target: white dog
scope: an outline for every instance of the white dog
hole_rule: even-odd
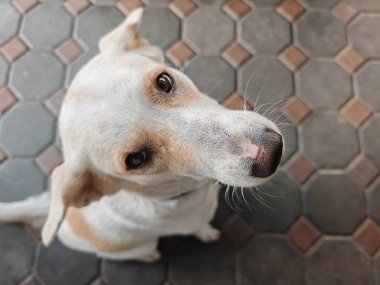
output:
[[[0,203],[0,221],[27,222],[36,226],[44,224],[42,238],[45,245],[49,245],[57,234],[60,240],[70,248],[93,253],[99,256],[119,260],[136,259],[150,262],[158,259],[160,255],[156,248],[158,237],[175,234],[193,234],[204,242],[218,240],[220,232],[208,225],[217,206],[218,182],[244,187],[257,186],[267,181],[277,169],[283,150],[283,140],[279,130],[274,123],[254,112],[228,110],[200,92],[184,74],[165,65],[162,51],[140,36],[138,29],[143,10],[137,9],[118,27],[102,38],[99,45],[100,54],[90,61],[78,74],[69,89],[61,110],[59,125],[65,161],[52,173],[52,191],[20,202]]]

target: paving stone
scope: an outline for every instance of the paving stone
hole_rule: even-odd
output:
[[[293,97],[287,101],[281,109],[281,111],[284,115],[286,117],[294,124],[298,124],[304,120],[311,112],[311,110],[302,100],[297,97]]]
[[[32,51],[27,53],[14,64],[11,75],[10,84],[17,93],[26,100],[33,100],[45,98],[52,94],[54,91],[58,90],[62,82],[64,74],[64,66],[56,57],[49,53],[43,52],[36,52]]]
[[[78,16],[80,14],[90,6],[90,2],[87,0],[69,0],[64,3],[64,6],[70,14],[74,16]]]
[[[3,120],[0,125],[0,142],[4,149],[12,156],[32,156],[38,153],[52,141],[55,129],[53,116],[43,107],[38,103],[21,103],[9,111]]]
[[[357,230],[354,235],[354,239],[365,249],[366,249],[368,253],[372,255],[373,254],[380,248],[380,230],[378,226],[370,219],[366,219],[363,223]]]
[[[149,6],[144,9],[144,11],[140,28],[141,35],[145,37],[149,40],[151,44],[159,46],[163,49],[167,49],[169,47],[180,38],[181,23],[178,17],[175,16],[170,10],[165,7],[153,6]]]
[[[244,65],[238,72],[238,89],[241,94],[245,93],[250,103],[254,104],[258,96],[261,92],[256,108],[263,104],[270,103],[279,103],[286,98],[293,94],[293,82],[292,73],[278,60],[265,57],[256,57]]]
[[[159,285],[163,284],[167,277],[166,274],[167,269],[165,260],[162,259],[157,262],[149,264],[145,263],[129,261],[130,262],[123,262],[109,261],[105,260],[102,271],[102,278],[107,284],[114,285],[136,284],[143,285]]]
[[[169,6],[169,7],[178,17],[182,18],[182,19],[186,17],[196,10],[198,8],[196,4],[191,0],[185,0],[187,1],[179,0],[174,0]]]
[[[304,217],[300,217],[292,226],[288,232],[287,234],[290,239],[300,250],[304,252],[308,250],[318,239],[321,235],[321,233]]]
[[[40,155],[39,156],[36,161],[40,167],[44,172],[44,173],[49,174],[53,171],[54,168],[63,162],[62,155],[60,151],[54,146],[50,146]]]
[[[286,168],[287,172],[290,173],[294,180],[301,184],[305,183],[310,176],[315,172],[315,167],[301,154],[297,154],[292,157],[292,159],[287,163]]]
[[[339,1],[340,0],[301,0],[302,2],[306,4],[307,7],[311,8],[326,9],[331,7]]]
[[[248,2],[250,2],[256,6],[259,7],[275,7],[281,3],[281,0],[248,0]]]
[[[311,60],[302,67],[296,77],[296,83],[298,87],[297,94],[307,105],[313,109],[317,109],[321,108],[326,109],[337,109],[352,96],[351,81],[350,76],[338,65],[332,61],[322,60]]]
[[[222,6],[227,3],[228,0],[195,0],[198,5],[203,6],[212,6],[210,5],[218,6]],[[149,0],[150,1],[157,1],[155,0]],[[144,0],[146,1],[148,1],[146,0]]]
[[[57,5],[57,3],[53,3],[45,2],[45,3],[36,7],[25,16],[24,23],[22,26],[21,32],[23,36],[31,45],[34,50],[52,50],[59,44],[70,37],[72,26],[72,18],[66,10],[61,5]]]
[[[117,8],[108,6],[95,6],[88,9],[81,14],[77,19],[77,24],[74,33],[76,38],[82,40],[86,44],[88,48],[94,51],[98,51],[98,42],[102,36],[106,34],[122,22],[125,17],[123,15]]]
[[[282,4],[278,6],[276,10],[290,22],[292,22],[302,15],[303,14],[305,10],[303,6],[298,2],[294,0],[285,0]]]
[[[310,182],[303,193],[304,210],[307,217],[323,232],[329,234],[351,234],[356,227],[363,219],[366,213],[366,207],[363,189],[352,182],[347,176],[339,174],[318,173],[316,176],[312,177]]]
[[[253,110],[253,106],[248,102],[246,102],[242,96],[235,92],[231,95],[223,102],[223,106],[224,106],[230,109],[237,110]]]
[[[226,59],[234,68],[238,68],[242,65],[248,60],[252,57],[251,54],[238,43],[233,43],[228,49],[224,51],[223,55],[222,55],[224,59]]]
[[[20,283],[28,274],[32,265],[33,259],[34,246],[32,238],[28,236],[21,225],[9,224],[0,224],[0,250],[1,254],[0,271],[0,284],[5,285],[14,285]]]
[[[99,263],[97,258],[93,255],[77,251],[71,250],[64,246],[57,238],[48,248],[39,243],[37,253],[35,264],[35,273],[38,279],[44,284],[65,285],[69,284],[82,285],[86,285],[95,280],[99,273]]]
[[[365,187],[369,185],[379,173],[379,169],[378,168],[369,158],[362,154],[359,155],[359,156],[354,159],[348,167],[347,170],[348,176],[358,185],[362,187]]]
[[[105,6],[113,6],[119,1],[117,0],[90,0],[94,5]]]
[[[365,62],[365,58],[355,50],[352,47],[348,46],[348,47],[344,49],[337,55],[336,59],[339,64],[344,68],[346,72],[351,73],[349,74],[353,73]]]
[[[40,284],[32,275],[28,277],[21,283],[18,285],[40,285]]]
[[[322,284],[326,285],[345,284],[357,284],[366,285],[373,284],[373,277],[371,271],[371,261],[368,255],[361,251],[351,240],[345,240],[325,239],[318,247],[314,248],[312,253],[308,257],[307,262],[306,283],[312,285],[318,285]]]
[[[240,272],[238,272],[241,279],[241,285],[248,285],[255,284],[260,285],[268,284],[275,285],[292,285],[303,284],[303,264],[301,255],[285,238],[276,236],[264,235],[256,235],[244,248],[240,253]]]
[[[38,0],[16,0],[12,1],[13,6],[21,13],[24,14],[28,11],[38,3]]]
[[[6,156],[6,155],[0,148],[0,162],[1,164],[4,160],[5,162]]]
[[[17,100],[13,93],[9,88],[5,87],[0,89],[0,115],[5,113],[7,111],[13,106],[17,103]]]
[[[380,284],[380,254],[377,254],[377,255],[374,260],[373,263],[374,267],[374,271],[376,284]]]
[[[174,0],[141,0],[145,3],[143,4],[150,5],[158,5],[165,6],[172,2]]]
[[[380,181],[378,178],[374,183],[368,190],[366,193],[367,197],[368,210],[369,214],[375,221],[379,226],[380,224]]]
[[[17,32],[21,16],[20,15],[17,11],[11,4],[6,2],[0,2],[0,45],[2,45],[10,39],[17,34]]]
[[[354,48],[360,53],[366,57],[380,57],[380,36],[372,32],[377,30],[380,25],[380,15],[372,14],[365,14],[367,15],[362,15],[357,18],[353,22],[349,27],[348,33],[351,40]]]
[[[376,11],[380,11],[380,2],[376,0],[345,0],[349,3],[354,7],[359,10],[362,11],[369,11],[371,12]]]
[[[277,124],[283,136],[285,142],[283,156],[281,160],[281,165],[287,162],[290,158],[298,149],[298,134],[297,127],[293,124],[285,117],[279,112],[275,112],[274,114],[270,116],[273,121]]]
[[[201,91],[220,101],[224,99],[229,95],[235,90],[235,73],[233,68],[226,62],[222,58],[218,57],[204,56],[198,56],[189,62],[184,68],[184,72],[191,78],[194,83],[199,89]]]
[[[46,105],[49,110],[56,116],[58,116],[60,110],[66,93],[63,89],[61,89],[52,96],[46,101]]]
[[[144,5],[141,0],[122,0],[118,2],[116,6],[124,15],[128,15],[130,12],[139,7],[143,7]]]
[[[167,57],[178,67],[183,65],[196,55],[194,53],[183,41],[178,41],[167,50],[166,53]]]
[[[330,14],[319,12],[310,12],[295,23],[295,33],[296,41],[309,52],[312,56],[335,56],[346,44],[346,37],[344,25],[340,21]],[[319,0],[314,2],[320,2]]]
[[[235,214],[226,221],[221,229],[222,232],[224,236],[227,240],[231,242],[235,249],[239,249],[240,248],[253,236],[254,232],[253,228],[239,215]]]
[[[232,208],[227,204],[226,199],[226,186],[222,186],[219,192],[218,201],[218,206],[211,222],[211,224],[215,227],[220,229],[225,223],[233,214],[234,212]]]
[[[380,97],[376,95],[380,87],[380,82],[375,74],[379,74],[380,70],[380,62],[373,61],[366,64],[356,75],[354,79],[355,88],[359,96],[363,101],[365,103],[373,109],[380,111]]]
[[[1,164],[0,171],[0,182],[1,186],[0,191],[0,202],[10,202],[22,200],[28,197],[33,196],[42,192],[45,188],[45,179],[43,174],[39,168],[30,160],[19,160],[9,159]]]
[[[233,250],[227,243],[223,241],[211,244],[203,244],[193,238],[187,238],[189,239],[184,239],[177,245],[176,250],[170,257],[169,278],[169,282],[174,285],[213,284],[228,285],[236,283],[235,276],[235,259]]]
[[[18,37],[14,37],[0,48],[1,53],[8,59],[8,61],[12,62],[14,61],[21,56],[26,52],[27,52],[28,48],[24,42]]]
[[[9,69],[7,61],[0,55],[0,86],[5,84],[7,77],[8,73],[8,69]]]
[[[255,54],[255,53],[262,54],[276,54],[291,42],[290,32],[290,27],[287,21],[274,11],[268,11],[254,10],[241,21],[240,29],[242,42],[248,50]]]
[[[376,115],[372,116],[362,129],[360,133],[362,146],[362,151],[374,162],[379,166],[380,166],[380,145],[378,141],[378,139],[380,135],[380,130],[378,127],[380,123],[380,117],[377,113]]]
[[[372,114],[372,111],[364,105],[361,101],[356,98],[351,99],[348,103],[346,103],[340,111],[340,114],[347,120],[355,127],[357,128],[364,124]]]
[[[61,60],[68,64],[72,62],[77,58],[83,53],[83,49],[80,46],[75,40],[71,39],[70,39],[58,47],[55,52],[59,56]]]
[[[245,0],[230,0],[225,6],[224,4],[223,10],[229,15],[236,20],[240,19],[241,18],[251,10],[251,8],[243,1]]]
[[[332,11],[333,15],[339,19],[344,23],[346,24],[347,23],[355,17],[358,13],[358,11],[352,6],[346,2],[345,1],[341,1],[339,4],[334,7]]]
[[[300,49],[293,45],[288,47],[285,51],[283,51],[279,57],[279,58],[290,70],[294,71],[298,69],[306,62],[308,58]]]
[[[184,25],[183,36],[186,43],[195,50],[197,54],[208,55],[219,55],[234,39],[234,21],[220,10],[213,7],[204,7],[204,8],[197,10],[186,19]]]
[[[246,210],[242,214],[245,219],[252,225],[255,230],[263,232],[283,232],[294,222],[301,212],[300,188],[286,175],[281,172],[272,182],[270,186],[259,187],[251,191],[245,191],[244,196],[250,205],[251,211]],[[237,189],[237,193],[241,192]]]

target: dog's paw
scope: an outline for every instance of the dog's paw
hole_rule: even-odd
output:
[[[161,253],[157,250],[156,250],[151,253],[147,255],[146,255],[136,258],[140,261],[148,263],[153,263],[157,261],[161,258]]]
[[[209,243],[214,242],[220,239],[221,236],[221,232],[207,224],[207,225],[202,228],[202,229],[195,233],[195,236],[200,240],[205,243]]]

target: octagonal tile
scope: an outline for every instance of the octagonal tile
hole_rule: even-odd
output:
[[[346,44],[346,37],[344,25],[336,18],[330,14],[319,12],[310,12],[295,23],[295,33],[296,41],[310,53],[315,56],[335,56]],[[320,2],[319,0],[314,2]]]
[[[133,261],[124,262],[110,261],[105,260],[102,269],[102,277],[107,284],[118,285],[132,284],[147,285],[158,285],[163,284],[166,280],[167,276],[166,271],[167,271],[166,262],[162,259],[157,262],[151,263],[145,263]]]
[[[284,150],[282,160],[281,159],[281,164],[283,164],[288,161],[293,154],[298,150],[298,134],[297,127],[293,124],[284,116],[278,111],[278,112],[273,113],[270,117],[277,125],[279,128],[283,136],[284,140]]]
[[[115,7],[107,6],[95,6],[88,9],[84,12],[78,17],[77,22],[74,33],[76,38],[83,41],[91,50],[96,51],[98,50],[98,42],[100,38],[117,26],[125,18],[121,12]]]
[[[91,281],[95,280],[99,272],[99,263],[97,258],[93,255],[77,251],[71,250],[64,246],[57,238],[48,248],[39,243],[37,253],[35,264],[35,273],[38,279],[44,284],[64,285],[68,284],[83,285],[90,284]]]
[[[260,284],[283,285],[299,285],[303,284],[303,268],[302,256],[285,238],[276,236],[264,235],[256,235],[243,249],[240,253],[240,272],[238,272],[242,285]]]
[[[371,269],[371,261],[369,256],[355,245],[353,241],[349,240],[326,239],[319,243],[318,247],[314,248],[308,257],[307,262],[307,267],[306,278],[307,284],[314,285],[318,285],[322,284],[326,285],[345,284],[356,284],[367,285],[374,284]]]
[[[30,160],[12,160],[7,160],[1,164],[0,171],[0,182],[1,186],[0,191],[0,198],[1,202],[10,202],[22,200],[28,197],[41,193],[45,188],[45,178],[43,174],[39,168]]]
[[[331,7],[339,1],[340,0],[301,0],[307,7],[311,8],[326,9]]]
[[[1,254],[0,261],[0,284],[5,285],[13,285],[21,283],[21,282],[30,271],[33,260],[34,246],[32,238],[28,236],[22,226],[13,224],[4,225],[0,223],[0,250]]]
[[[29,42],[34,50],[52,50],[59,44],[70,37],[72,24],[72,18],[68,12],[59,4],[51,2],[46,2],[40,5],[39,5],[26,14],[23,25],[22,26],[21,33],[25,39]]]
[[[285,20],[275,11],[270,11],[254,10],[242,20],[239,27],[242,41],[245,45],[252,53],[267,54],[276,54],[289,44],[291,40],[289,23]]]
[[[44,52],[36,52],[29,52],[16,62],[13,67],[10,77],[10,84],[17,93],[26,100],[34,100],[48,97],[60,87],[64,76],[64,65],[55,57],[52,54]]]
[[[21,103],[11,110],[10,110],[0,124],[0,143],[6,152],[10,154],[11,157],[16,156],[32,156],[38,153],[52,141],[54,134],[54,118],[40,103]]]
[[[312,222],[323,232],[329,234],[351,234],[364,217],[366,213],[365,199],[363,189],[352,182],[347,176],[339,174],[324,173],[322,172],[311,178],[311,182],[307,185],[306,190],[303,194],[303,198],[305,213]]]
[[[184,68],[184,72],[191,78],[194,83],[200,90],[200,91],[205,93],[219,101],[223,100],[235,90],[235,73],[233,68],[225,61],[219,57],[203,56],[199,56],[190,61]]]
[[[362,145],[363,152],[374,162],[379,166],[380,166],[380,145],[378,139],[380,136],[380,130],[379,126],[380,122],[380,114],[375,114],[377,115],[372,116],[368,121],[362,128],[361,132],[360,133],[360,137]]]
[[[196,3],[201,6],[210,6],[212,5],[217,6],[221,6],[225,4],[229,0],[195,0]],[[153,1],[158,1],[156,0],[145,0],[143,1],[148,1],[152,2]],[[163,1],[165,0],[160,0]]]
[[[184,40],[195,50],[197,54],[208,55],[219,55],[234,39],[234,21],[220,10],[215,7],[204,7],[204,8],[197,10],[186,19],[184,25]]]
[[[265,7],[272,8],[278,6],[281,2],[281,0],[247,0],[252,3],[256,6],[261,7]]]
[[[0,55],[0,86],[5,84],[7,78],[8,72],[8,64],[4,58]]]
[[[252,190],[244,189],[244,197],[248,202],[251,205],[252,211],[245,211],[242,213],[245,218],[253,227],[256,231],[283,232],[294,222],[301,212],[301,207],[300,190],[296,183],[285,174],[281,173],[275,178],[270,186],[266,187],[260,187]],[[237,192],[241,192],[238,189]]]
[[[2,1],[0,4],[0,45],[2,45],[6,42],[12,37],[17,34],[20,19],[20,15],[16,10],[11,4],[10,1]]]
[[[191,285],[196,284],[215,284],[226,285],[235,284],[235,262],[234,253],[231,247],[224,241],[205,245],[192,238],[185,239],[182,239],[170,257],[169,282],[172,284]]]
[[[337,64],[331,61],[323,60],[311,60],[300,69],[296,76],[296,83],[298,87],[298,95],[307,105],[313,109],[323,108],[328,109],[337,109],[352,96],[351,81],[350,76]]]
[[[368,190],[366,194],[367,195],[368,211],[370,216],[373,217],[377,224],[380,225],[380,181],[379,179],[375,181],[375,182]]]
[[[315,165],[324,168],[343,168],[354,158],[359,151],[359,146],[358,137],[355,128],[349,123],[335,114],[320,114],[314,113],[306,119],[304,123],[301,125],[300,134],[304,143],[304,150],[307,158]]]
[[[346,1],[352,5],[352,6],[361,11],[372,11],[370,12],[376,11],[380,11],[380,2],[377,0],[344,0]]]
[[[243,94],[246,92],[246,98],[253,106],[259,94],[262,93],[257,101],[256,109],[261,105],[267,103],[279,103],[293,93],[293,79],[292,74],[279,60],[265,57],[260,58],[256,57],[241,68],[238,73],[238,88],[240,93]]]
[[[374,62],[374,61],[367,64],[358,72],[354,78],[354,82],[356,90],[358,94],[363,100],[366,103],[373,109],[380,111],[380,96],[378,96],[378,90],[380,90],[380,82],[377,75],[380,73],[380,62]]]
[[[348,33],[354,47],[358,52],[367,57],[380,57],[380,35],[372,31],[376,31],[380,25],[380,15],[374,14],[364,14],[355,19],[349,27]]]

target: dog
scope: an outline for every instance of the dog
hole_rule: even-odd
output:
[[[282,157],[284,146],[283,137],[278,127],[270,120],[255,112],[230,110],[218,104],[215,100],[200,92],[188,77],[179,71],[164,65],[163,52],[141,36],[138,29],[143,10],[139,8],[131,12],[123,23],[103,37],[99,43],[99,53],[79,71],[69,88],[60,112],[59,127],[63,148],[64,162],[53,171],[51,191],[25,200],[11,203],[0,203],[0,221],[13,222],[23,222],[42,227],[42,241],[47,247],[57,236],[64,245],[73,249],[96,254],[100,257],[116,260],[136,260],[151,262],[160,259],[160,253],[156,248],[159,237],[176,234],[194,235],[203,242],[217,241],[221,233],[209,224],[217,207],[218,183],[243,187],[258,186],[268,181],[275,173]]]

